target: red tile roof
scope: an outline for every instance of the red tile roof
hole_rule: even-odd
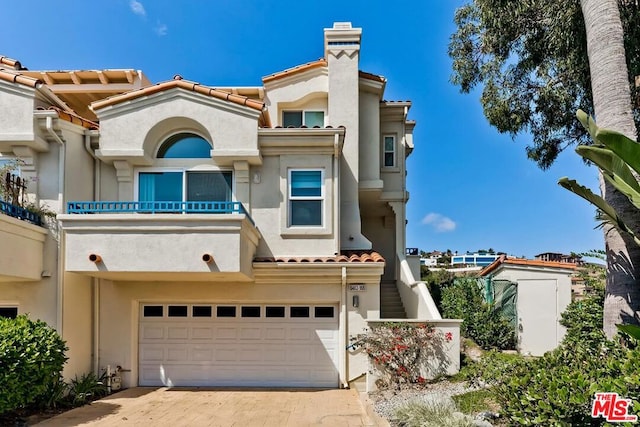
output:
[[[327,66],[327,61],[322,58],[315,61],[310,62],[300,65],[266,76],[262,78],[263,83],[267,83],[278,79],[312,69]]]
[[[4,56],[0,56],[0,66],[7,66],[12,68],[16,70],[19,70],[24,69],[19,61]]]
[[[540,267],[552,268],[573,269],[577,269],[577,264],[550,261],[532,260],[517,258],[508,258],[503,255],[492,263],[480,271],[479,275],[482,276],[486,275],[497,269],[500,265],[504,264],[525,266]]]
[[[265,103],[240,95],[233,94],[210,87],[194,82],[183,80],[179,75],[172,80],[110,97],[103,100],[96,101],[91,104],[91,108],[95,110],[145,96],[175,88],[180,88],[192,91],[216,98],[228,101],[239,105],[243,105],[256,110],[261,111],[265,111]]]
[[[63,110],[63,109],[53,106],[52,105],[49,109],[57,112],[60,119],[79,125],[87,129],[99,129],[98,123],[88,120],[72,112]]]
[[[374,251],[349,251],[333,257],[256,257],[253,262],[268,263],[266,262],[277,263],[294,263],[298,264],[307,263],[384,263],[385,261],[383,257],[378,253]]]
[[[23,75],[16,71],[11,71],[0,68],[0,80],[9,81],[7,82],[16,83],[30,87],[35,88],[39,85],[43,84],[42,80],[26,76]]]
[[[370,73],[362,71],[359,71],[359,77],[383,83],[387,83],[387,79],[383,76]]]

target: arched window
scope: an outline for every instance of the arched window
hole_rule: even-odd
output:
[[[157,158],[210,158],[211,145],[203,138],[197,135],[190,133],[180,133],[172,136],[162,143],[157,154]]]

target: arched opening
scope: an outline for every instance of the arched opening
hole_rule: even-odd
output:
[[[178,133],[170,137],[162,143],[157,153],[157,158],[170,158],[174,159],[179,158],[210,158],[211,145],[204,138],[192,133]]]

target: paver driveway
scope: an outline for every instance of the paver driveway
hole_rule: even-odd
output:
[[[218,426],[336,426],[366,426],[389,425],[379,419],[375,420],[368,416],[356,390],[275,390],[253,389],[170,388],[137,387],[114,394],[91,404],[66,412],[36,425],[43,427],[88,425],[93,426]]]

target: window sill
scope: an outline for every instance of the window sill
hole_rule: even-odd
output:
[[[331,230],[325,227],[290,227],[281,229],[280,234],[282,238],[311,238],[326,237],[332,234]]]

